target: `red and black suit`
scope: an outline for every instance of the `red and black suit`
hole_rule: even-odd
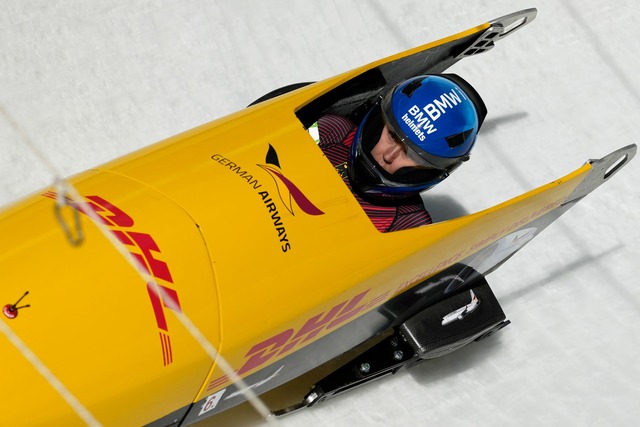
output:
[[[340,175],[376,228],[382,232],[394,231],[412,228],[431,223],[431,217],[422,204],[418,203],[395,206],[382,206],[373,204],[363,199],[353,190],[347,174],[348,161],[351,149],[358,127],[344,117],[335,115],[325,115],[318,120],[319,140],[319,146]]]

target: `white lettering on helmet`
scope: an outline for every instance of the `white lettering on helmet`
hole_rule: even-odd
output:
[[[402,118],[402,119],[405,123],[414,133],[418,138],[420,141],[424,141],[426,138],[424,133],[421,129],[408,115],[408,113],[405,113]],[[427,134],[432,132],[436,130],[435,129],[431,124],[430,126],[427,130]],[[434,129],[431,132],[430,129]]]
[[[429,103],[422,109],[430,116],[432,120],[436,120],[441,116],[441,112],[431,103]]]
[[[450,92],[441,94],[439,98],[435,98],[432,102],[427,104],[421,109],[417,105],[413,105],[402,118],[403,120],[420,139],[424,141],[424,133],[421,139],[419,135],[424,130],[428,135],[437,131],[433,122],[439,119],[449,109],[453,108],[463,102],[461,96],[466,99],[463,93],[458,93],[454,88]]]
[[[412,116],[416,114],[420,111],[419,107],[417,105],[414,105],[409,109],[408,113],[412,115]]]
[[[423,118],[423,114],[424,113],[420,112],[414,115],[414,120],[419,128],[420,127],[426,126],[428,125],[430,121],[429,120],[425,115]]]

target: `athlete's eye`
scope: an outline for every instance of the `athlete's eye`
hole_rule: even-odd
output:
[[[401,146],[402,150],[406,153],[407,152],[407,148],[405,144],[400,138],[397,134],[390,130],[389,128],[385,127],[387,134],[392,141]]]

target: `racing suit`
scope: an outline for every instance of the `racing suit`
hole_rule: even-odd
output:
[[[325,115],[318,120],[319,141],[318,145],[338,172],[376,228],[382,232],[394,231],[406,229],[432,223],[431,218],[422,203],[416,203],[397,206],[382,206],[373,204],[361,198],[353,189],[349,180],[347,170],[351,148],[358,128],[350,121],[342,116],[334,115]]]

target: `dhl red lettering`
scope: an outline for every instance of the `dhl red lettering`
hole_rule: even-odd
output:
[[[157,278],[173,283],[173,281],[167,264],[163,261],[156,259],[151,252],[155,252],[160,253],[160,250],[156,243],[151,236],[145,233],[131,232],[126,233],[140,249],[142,254],[131,253],[140,263],[140,264],[146,268],[148,273]]]
[[[274,356],[281,347],[285,345],[294,332],[294,329],[288,329],[252,347],[244,357],[251,357],[245,363],[237,372],[238,375],[242,375],[246,372],[250,371],[257,367],[261,366]]]
[[[378,305],[382,302],[386,300],[388,295],[390,294],[390,291],[387,291],[373,299],[367,303],[362,307],[362,310],[366,310],[372,307],[374,307]]]
[[[91,208],[102,218],[107,221],[107,225],[117,226],[125,228],[133,227],[134,223],[133,219],[123,211],[113,205],[104,199],[98,196],[86,196],[86,199],[92,201]],[[112,215],[102,215],[101,213],[106,211]]]
[[[159,334],[163,353],[163,360],[165,367],[173,361],[171,344],[170,337],[168,334],[161,331]]]
[[[102,223],[109,226],[117,226],[125,228],[133,227],[134,223],[133,219],[123,211],[113,205],[104,199],[98,196],[84,196],[88,201],[78,203],[68,196],[64,196],[65,203],[71,206],[80,212],[92,217],[91,211],[96,214],[97,218]],[[47,191],[41,195],[56,200],[59,198],[58,193],[51,191]],[[104,211],[111,215],[103,215]]]
[[[365,296],[370,290],[366,290],[352,299],[348,304],[340,313],[337,318],[328,325],[326,329],[331,329],[343,323],[358,314],[364,307],[364,305],[358,306],[357,305]]]
[[[161,285],[157,285],[162,289],[161,299],[164,306],[174,311],[179,313],[181,312],[181,308],[178,296],[178,293],[174,290],[170,288]]]
[[[92,218],[99,220],[102,224],[111,226],[115,225],[113,223],[102,216],[98,213],[104,211],[99,205],[90,201],[76,202],[70,197],[65,195],[63,198],[65,204],[70,206],[82,213]],[[57,192],[52,191],[48,191],[41,194],[44,196],[52,199],[58,201],[59,195]]]
[[[85,196],[85,201],[80,203],[75,202],[70,198],[65,196],[65,202],[70,206],[109,227],[110,232],[114,235],[119,242],[125,245],[138,248],[142,253],[128,252],[137,260],[140,267],[144,269],[147,274],[170,283],[174,283],[168,265],[163,261],[155,258],[152,252],[160,253],[160,249],[151,235],[132,231],[124,231],[115,229],[112,227],[131,228],[134,224],[133,218],[117,207],[101,197],[93,195],[94,196]],[[153,282],[148,282],[147,289],[158,328],[162,331],[169,332],[164,311],[165,307],[180,313],[181,309],[177,291]],[[169,333],[160,332],[161,342],[165,367],[173,362],[170,338]],[[58,194],[53,191],[47,191],[41,194],[54,200],[58,200]]]
[[[364,304],[357,306],[371,290],[366,290],[348,301],[343,302],[335,306],[328,312],[317,315],[306,321],[302,328],[294,335],[294,330],[290,329],[276,335],[252,347],[244,358],[250,357],[241,368],[235,371],[237,375],[241,375],[261,366],[275,356],[281,356],[295,348],[299,345],[315,337],[324,330],[333,328],[348,320],[362,311],[378,305],[387,298],[391,292],[387,291]],[[229,381],[229,376],[225,375],[210,382],[207,387],[207,391],[211,391]]]
[[[123,244],[129,246],[136,246],[143,252],[140,254],[130,252],[132,256],[136,258],[140,266],[144,268],[144,272],[162,280],[172,283],[172,278],[168,267],[166,263],[153,257],[152,251],[160,253],[158,246],[150,235],[144,233],[130,232],[124,232],[120,230],[111,230],[112,234]]]
[[[42,196],[53,199],[55,200],[57,197],[57,193],[53,191],[47,191],[43,193],[42,192]]]
[[[228,382],[229,380],[229,375],[223,375],[223,376],[211,381],[207,387],[207,391],[210,391],[219,386]]]
[[[288,352],[299,344],[303,343],[313,338],[319,334],[327,323],[331,321],[340,311],[347,302],[345,301],[332,308],[326,315],[322,313],[309,319],[299,331],[279,353],[279,355]]]
[[[110,230],[113,235],[117,238],[119,242],[125,245],[133,246],[135,244],[134,243],[128,236],[125,232],[118,230]]]
[[[141,254],[130,252],[132,256],[136,258],[140,266],[145,269],[147,273],[159,279],[172,283],[173,281],[168,265],[163,261],[155,258],[152,252],[160,253],[160,249],[150,234],[131,231],[126,232],[111,229],[114,236],[122,243],[129,246],[136,246],[141,250]],[[176,290],[158,284],[159,288],[154,288],[155,284],[149,283],[147,287],[150,299],[159,330],[169,331],[163,307],[168,308],[177,312],[182,312]],[[102,215],[99,216],[114,225],[125,228],[130,227],[134,224],[133,219],[123,211],[99,196],[87,196],[91,208],[95,210],[98,215],[106,210],[112,214],[106,217]]]
[[[94,220],[98,221],[102,224],[112,227],[116,225],[104,216],[99,213],[105,210],[97,204],[90,201],[80,202],[82,203],[76,203],[70,200],[69,204],[82,213],[88,216]]]
[[[182,312],[178,298],[178,294],[175,290],[159,285],[152,283],[147,283],[147,288],[158,327],[158,328],[168,332],[168,328],[163,308],[164,307],[168,308],[177,312]],[[159,287],[162,291],[158,290]]]
[[[59,196],[57,192],[53,191],[47,191],[43,193],[42,192],[42,196],[47,197],[49,198],[57,201]],[[77,204],[75,203],[71,197],[65,195],[63,198],[65,203],[75,208],[77,208]]]
[[[154,289],[155,284],[151,283],[147,283],[147,288],[156,320],[158,328],[168,332],[168,327],[167,325],[162,302],[159,294],[155,288]]]

